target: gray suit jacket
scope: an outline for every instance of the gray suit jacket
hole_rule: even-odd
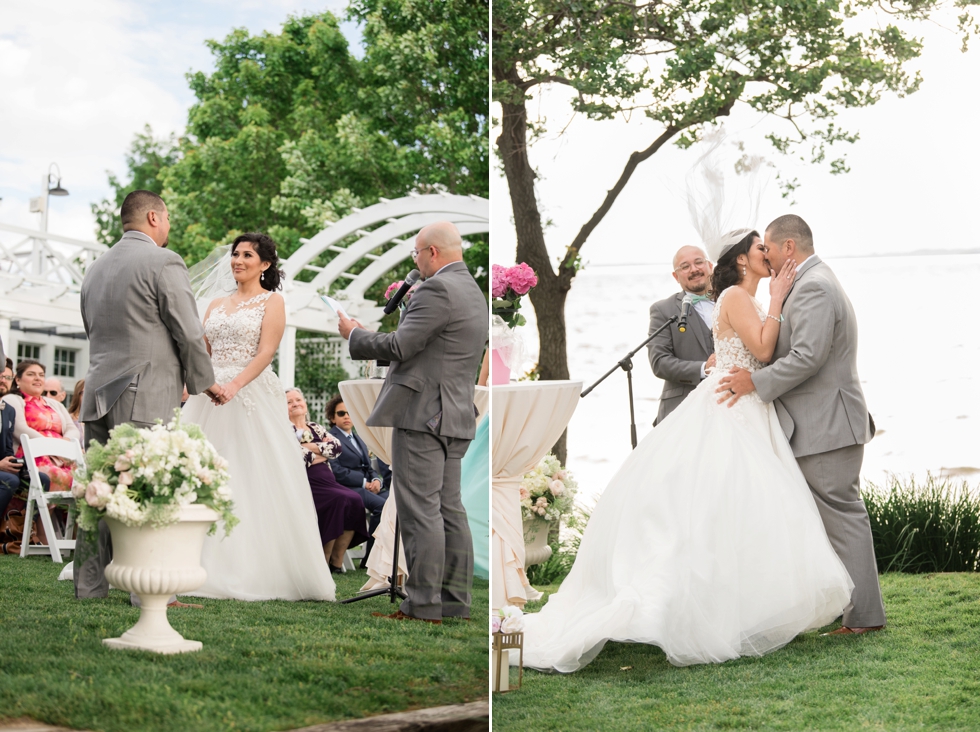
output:
[[[173,410],[179,407],[184,384],[191,394],[197,394],[214,384],[214,373],[204,341],[204,333],[184,263],[179,254],[157,246],[147,235],[129,230],[111,249],[96,260],[87,271],[81,288],[81,313],[90,344],[90,362],[81,412],[81,421],[93,421],[103,417],[133,380],[138,375],[137,393],[131,420],[139,422],[169,421]]]
[[[349,342],[351,357],[355,359],[384,359],[392,361],[386,379],[367,424],[373,426],[386,426],[423,432],[454,438],[471,439],[475,436],[474,401],[475,382],[488,332],[488,310],[486,298],[462,261],[446,265],[436,276],[424,281],[413,294],[396,331],[391,333],[377,333],[358,328],[351,332]]]
[[[692,307],[688,317],[686,333],[679,332],[675,322],[648,344],[648,356],[654,374],[665,382],[656,419],[654,425],[658,424],[684,400],[699,384],[701,366],[714,351],[713,337],[710,330]],[[655,303],[650,307],[650,324],[648,335],[652,334],[672,316],[679,316],[684,292],[680,292],[675,295]]]
[[[760,397],[765,401],[774,403],[780,423],[796,456],[803,457],[857,444],[866,444],[873,437],[873,428],[857,372],[857,322],[852,306],[832,270],[815,255],[798,272],[793,287],[785,299],[782,312],[784,316],[771,365],[753,374],[753,382]]]

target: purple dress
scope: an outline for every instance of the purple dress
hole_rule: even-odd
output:
[[[338,483],[327,460],[313,465],[315,453],[304,447],[304,458],[317,516],[321,545],[339,537],[344,531],[353,530],[354,534],[349,546],[355,546],[369,540],[364,503],[359,495]],[[316,423],[307,422],[307,435],[297,431],[297,440],[318,445],[320,455],[329,459],[338,456],[342,448],[339,441],[325,429]]]

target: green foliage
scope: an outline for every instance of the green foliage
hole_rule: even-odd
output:
[[[556,585],[561,583],[571,570],[577,556],[582,535],[592,513],[576,505],[572,510],[562,516],[561,525],[557,534],[549,537],[549,544],[553,553],[546,562],[529,567],[527,572],[528,578],[532,585]]]
[[[148,190],[161,194],[163,189],[159,176],[164,169],[175,164],[179,156],[176,137],[172,135],[168,138],[158,139],[154,137],[150,126],[146,125],[143,132],[136,135],[126,156],[129,181],[124,184],[112,173],[107,171],[110,186],[113,190],[112,200],[105,199],[97,204],[91,204],[91,209],[96,218],[97,225],[96,236],[97,241],[110,245],[119,240],[123,233],[119,216],[119,210],[126,196],[134,190]]]
[[[975,649],[980,645],[980,574],[903,575],[895,573],[880,577],[889,625],[883,632],[857,637],[820,637],[817,631],[802,634],[785,647],[766,656],[684,668],[671,667],[660,648],[636,643],[609,643],[587,667],[573,674],[547,674],[525,669],[521,691],[493,695],[493,732],[564,732],[676,730],[768,729],[779,730],[967,730],[980,728],[980,708],[976,703],[978,661]],[[638,557],[637,575],[642,577],[642,557]],[[542,603],[529,603],[528,610],[535,611]]]
[[[384,122],[384,129],[405,152],[407,169],[412,171],[420,190],[439,190],[487,197],[489,188],[489,144],[487,82],[489,27],[489,3],[484,0],[444,0],[440,2],[422,2],[418,0],[351,0],[348,17],[360,21],[365,42],[364,82],[359,91],[362,106]]]
[[[205,643],[201,652],[166,656],[108,649],[100,640],[118,636],[136,622],[140,611],[130,605],[128,593],[112,589],[106,599],[75,600],[71,582],[57,582],[62,566],[42,557],[0,556],[0,582],[5,631],[0,639],[0,703],[4,717],[26,717],[63,727],[111,732],[142,732],[294,729],[425,707],[463,703],[488,696],[488,582],[477,579],[474,586],[472,623],[448,619],[442,626],[392,621],[371,616],[371,611],[393,612],[385,596],[350,605],[325,602],[252,602],[200,599],[203,610],[170,609],[168,619],[180,634]],[[335,575],[338,599],[353,596],[366,579],[364,571]]]
[[[281,258],[289,257],[305,239],[357,208],[414,191],[488,195],[487,84],[488,6],[478,2],[417,3],[410,0],[365,0],[352,3],[349,17],[363,23],[364,59],[352,55],[335,16],[329,12],[288,17],[279,33],[251,34],[236,28],[222,41],[208,41],[215,65],[214,73],[193,72],[187,78],[197,100],[189,111],[186,133],[178,140],[154,141],[149,129],[135,141],[127,162],[130,181],[124,184],[110,175],[114,197],[93,207],[99,220],[98,240],[112,245],[121,233],[113,214],[127,192],[141,186],[161,193],[171,212],[170,246],[192,264],[244,231],[265,231],[276,240]],[[467,262],[478,279],[488,260],[485,239],[475,238],[476,245],[467,251]],[[337,254],[329,251],[312,263],[322,267]]]
[[[959,486],[948,480],[941,480],[929,474],[924,485],[917,484],[914,478],[905,482],[893,477],[885,489],[868,482],[863,495],[870,519],[879,572],[894,571],[913,573],[980,571],[980,497],[964,481]]]

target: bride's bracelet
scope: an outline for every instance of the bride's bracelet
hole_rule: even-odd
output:
[[[782,314],[781,314],[777,317],[773,315],[769,314],[766,315],[767,319],[772,319],[776,321],[778,323],[782,323],[784,319]]]

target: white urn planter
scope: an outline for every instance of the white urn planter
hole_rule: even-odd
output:
[[[197,504],[181,508],[178,523],[160,528],[147,526],[130,527],[112,518],[106,518],[110,528],[113,548],[113,559],[106,569],[106,578],[114,586],[138,595],[142,601],[139,621],[119,638],[104,639],[102,643],[111,648],[142,650],[165,654],[172,654],[199,651],[203,645],[200,641],[186,640],[170,626],[167,616],[167,602],[171,595],[192,591],[204,583],[208,574],[200,565],[204,539],[211,524],[221,517],[217,512],[203,505]]]
[[[552,522],[541,519],[524,519],[523,524],[525,547],[525,568],[548,561],[552,554],[552,550],[548,543],[548,535],[552,526]]]

